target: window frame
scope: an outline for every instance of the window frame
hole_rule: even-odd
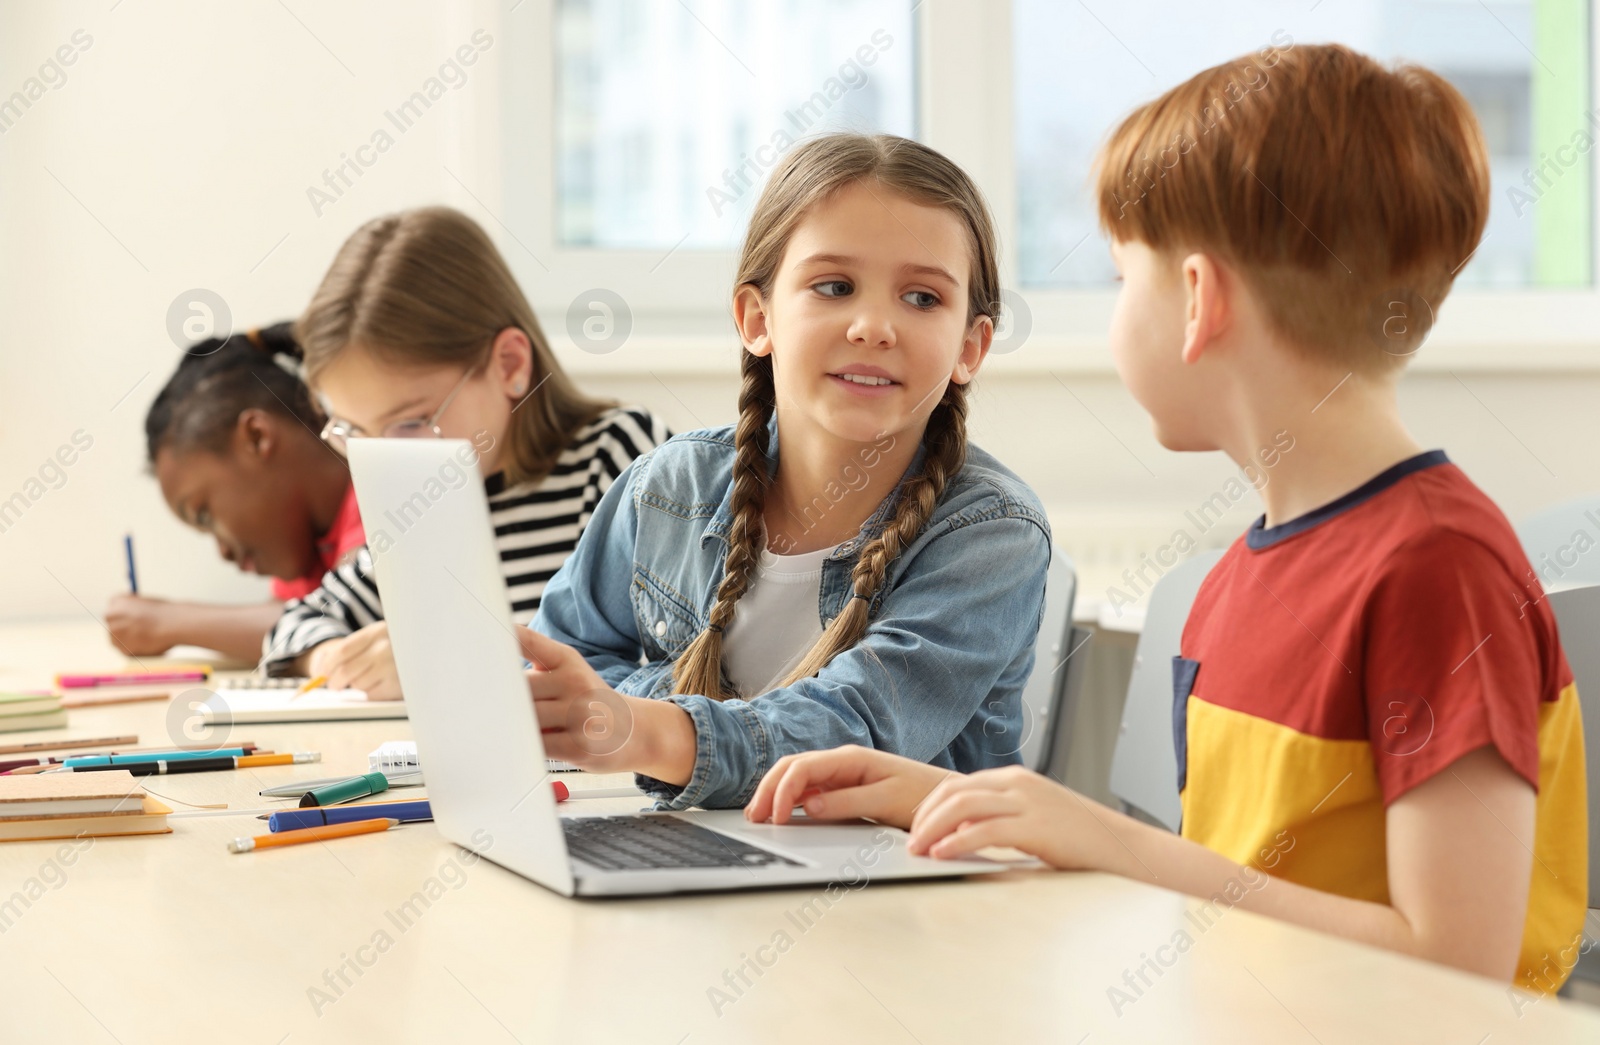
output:
[[[738,347],[724,293],[707,294],[707,286],[731,291],[735,252],[681,249],[640,250],[563,247],[556,240],[556,0],[524,0],[499,18],[504,44],[500,93],[489,113],[492,144],[465,148],[479,159],[487,190],[460,188],[458,204],[485,221],[533,304],[560,359],[575,373],[737,374]],[[1012,93],[1012,0],[919,0],[914,6],[916,126],[919,139],[961,164],[984,190],[1000,231],[1002,282],[1026,305],[1025,333],[1009,352],[992,354],[985,370],[1004,373],[1113,373],[1107,338],[1116,289],[1020,287],[1017,282],[1017,204]],[[1600,371],[1600,278],[1586,288],[1455,289],[1412,371]],[[566,332],[569,312],[579,295],[597,287],[621,294],[632,311],[632,333],[621,349],[600,356],[580,351]],[[1600,255],[1600,152],[1590,152],[1590,251]],[[1589,95],[1596,98],[1600,50],[1600,18],[1590,17]]]

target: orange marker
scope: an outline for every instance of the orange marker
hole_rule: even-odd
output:
[[[256,849],[335,839],[350,836],[384,831],[399,824],[401,820],[390,818],[375,818],[366,820],[293,830],[258,836],[237,838],[228,844],[229,850],[235,853],[244,853]]]

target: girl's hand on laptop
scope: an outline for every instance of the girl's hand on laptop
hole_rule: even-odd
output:
[[[638,772],[676,786],[687,785],[695,765],[696,731],[688,713],[672,702],[623,695],[610,688],[575,649],[520,625],[516,630],[522,655],[535,666],[526,673],[547,757],[566,761],[595,772]]]
[[[745,809],[746,818],[754,822],[788,823],[797,804],[803,807],[808,818],[830,820],[868,818],[895,827],[908,828],[918,808],[949,779],[960,778],[960,774],[889,753],[854,745],[784,756],[765,775]]]
[[[314,647],[309,656],[309,674],[313,677],[326,676],[328,689],[358,689],[365,692],[369,700],[397,700],[403,698],[385,620],[369,625],[344,638],[331,640]]]

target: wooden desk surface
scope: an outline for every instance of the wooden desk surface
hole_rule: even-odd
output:
[[[1106,875],[1016,872],[986,880],[874,885],[829,899],[823,888],[632,900],[567,900],[443,841],[431,824],[408,825],[382,835],[237,856],[224,851],[227,839],[264,830],[260,820],[230,816],[175,819],[171,836],[0,845],[0,1021],[7,1041],[158,1043],[216,1040],[289,1045],[311,1042],[768,1042],[1178,1041],[1551,1043],[1600,1041],[1600,1015],[1574,1004],[1514,996],[1503,985],[1231,910],[1207,924],[1194,900]],[[181,802],[265,806],[255,792],[275,782],[365,768],[365,754],[382,741],[410,736],[405,721],[248,727],[249,738],[271,747],[320,749],[323,765],[152,778],[151,790]],[[92,627],[68,624],[0,627],[0,687],[44,683],[56,669],[112,667],[121,663]],[[160,703],[73,711],[70,734],[136,731],[147,744],[167,737]],[[635,809],[633,800],[574,800],[564,813]],[[614,786],[616,777],[587,777],[588,786]]]

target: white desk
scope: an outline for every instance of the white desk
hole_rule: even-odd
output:
[[[62,843],[0,844],[0,903],[33,878],[55,880],[0,933],[0,1034],[7,1041],[159,1043],[219,1040],[290,1045],[312,1042],[793,1042],[1158,1041],[1369,1042],[1600,1041],[1600,1014],[1551,999],[1525,1005],[1520,1019],[1505,986],[1233,910],[1203,931],[1185,916],[1199,905],[1175,894],[1104,875],[1015,872],[990,880],[871,886],[827,905],[821,889],[636,900],[569,901],[442,841],[431,824],[406,825],[387,834],[238,856],[224,851],[228,838],[262,830],[262,822],[237,816],[174,820],[171,836],[95,840],[60,877],[47,867]],[[265,805],[254,793],[270,783],[360,768],[376,743],[409,735],[406,722],[249,727],[264,747],[321,749],[324,765],[152,778],[151,790],[183,801]],[[0,685],[42,684],[50,670],[119,664],[94,629],[75,625],[0,628]],[[73,712],[72,734],[136,730],[147,743],[166,737],[161,704],[142,704]],[[1134,990],[1123,980],[1183,929],[1194,943]],[[565,813],[627,810],[631,800],[574,800]],[[1132,999],[1116,1008],[1107,993],[1115,986]]]

